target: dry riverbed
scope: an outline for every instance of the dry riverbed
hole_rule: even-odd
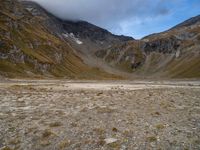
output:
[[[172,149],[185,150],[189,149],[200,150],[200,81],[101,81],[79,81],[49,80],[13,80],[11,81],[0,81],[0,150],[10,150],[14,149],[19,150],[85,150],[135,150],[154,149],[159,150]]]

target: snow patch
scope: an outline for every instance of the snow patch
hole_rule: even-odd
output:
[[[62,35],[67,38],[69,37],[69,35],[65,33]]]
[[[34,8],[29,7],[31,8],[26,8],[26,11],[27,9],[30,13]]]
[[[78,39],[77,41],[76,39],[76,43],[80,45],[84,43]]]
[[[80,45],[84,43],[83,42],[77,38],[76,38],[74,34],[72,33],[68,34],[70,33],[63,33],[63,36],[67,38],[70,38],[78,44]]]

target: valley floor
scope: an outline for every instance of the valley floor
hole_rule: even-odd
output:
[[[59,149],[74,150],[110,150],[114,149],[118,150],[151,149],[200,149],[200,81],[100,81],[75,81],[53,80],[14,80],[6,81],[0,81],[0,149],[7,150],[11,149],[28,150],[55,150]]]

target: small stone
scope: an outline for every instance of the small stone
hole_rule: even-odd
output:
[[[114,127],[112,130],[114,132],[118,132],[118,129]]]
[[[162,115],[158,112],[155,112],[155,115]]]
[[[105,144],[109,144],[117,142],[118,140],[114,138],[108,138],[103,140],[107,143]]]
[[[101,96],[103,93],[104,92],[101,92],[97,93],[97,96]]]

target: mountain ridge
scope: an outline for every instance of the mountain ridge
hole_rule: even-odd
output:
[[[200,15],[196,15],[198,16],[190,17],[192,18],[188,19],[181,23],[170,29],[180,28],[181,27],[185,27],[193,25],[197,23],[199,24],[200,22]]]

